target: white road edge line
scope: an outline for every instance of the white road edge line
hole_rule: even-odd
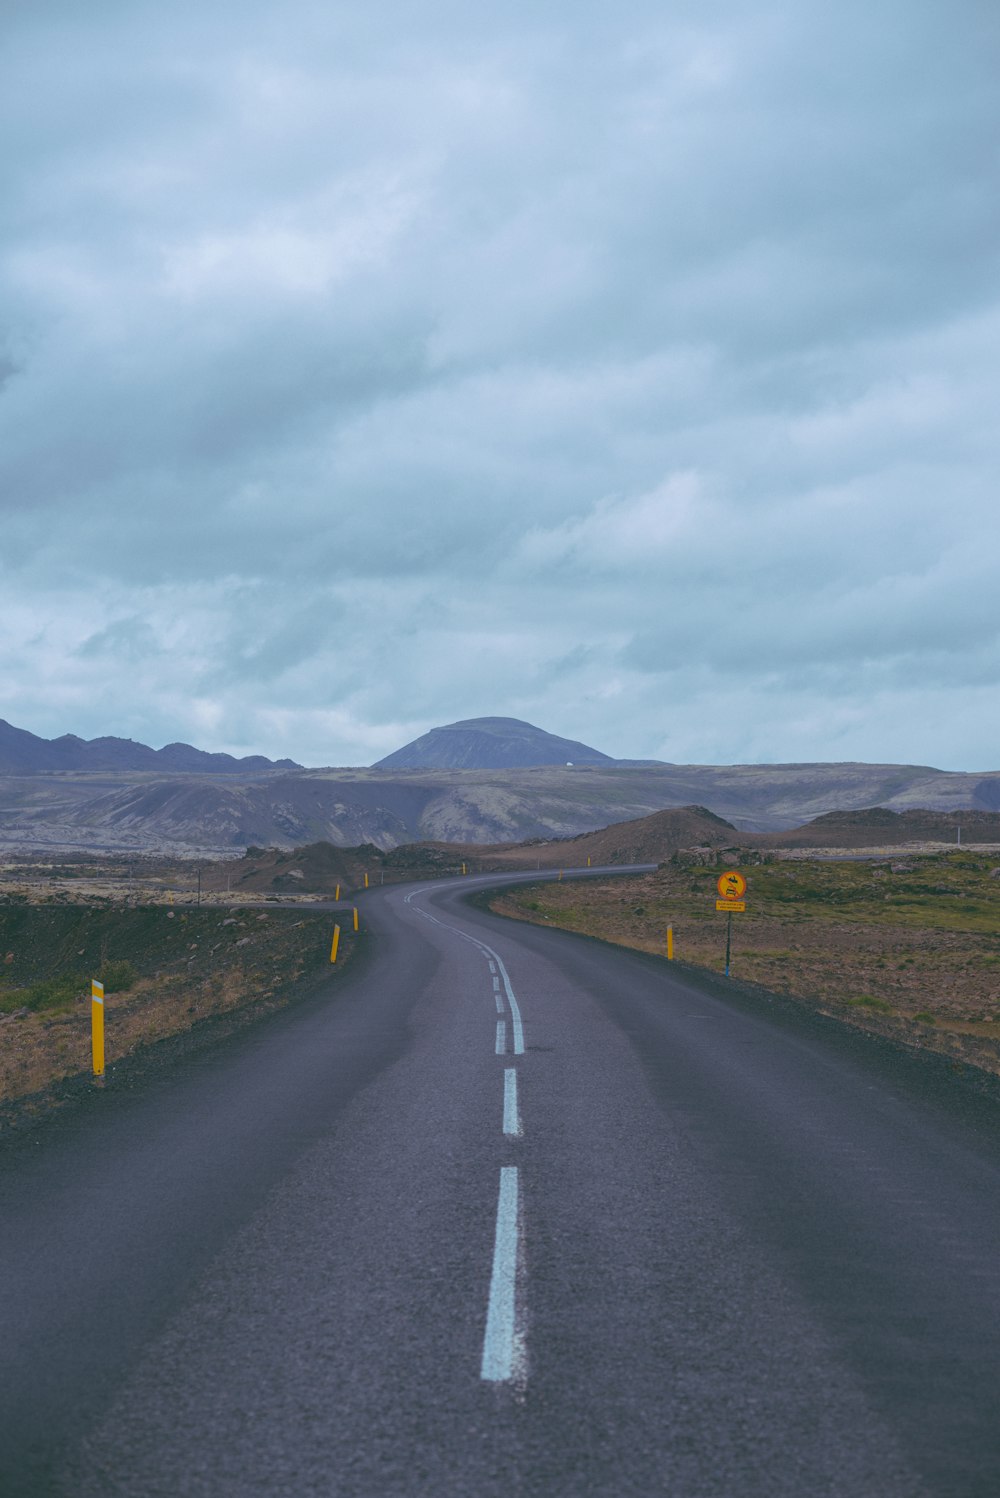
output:
[[[501,1019],[497,1021],[496,1030],[496,1040],[495,1053],[502,1056],[506,1051],[506,1025],[505,1020]]]
[[[506,1382],[523,1375],[523,1347],[517,1331],[516,1297],[519,1235],[519,1179],[517,1166],[501,1167],[494,1251],[480,1376],[483,1381]]]
[[[522,1129],[518,1106],[517,1085],[517,1071],[513,1068],[505,1068],[504,1075],[503,1128],[504,1135],[510,1137],[519,1137],[522,1133]]]
[[[501,959],[497,956],[498,963],[506,992],[507,999],[510,1007],[513,1033],[513,1050],[515,1055],[523,1054],[525,1050],[522,1021],[519,1006],[512,989],[506,969]]]

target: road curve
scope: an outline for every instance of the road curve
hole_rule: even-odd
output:
[[[467,905],[466,893],[489,878],[372,891],[364,897],[362,955],[318,995],[129,1093],[112,1090],[0,1151],[0,1493],[162,1495],[614,1495],[993,1498],[999,1489],[1000,1142],[996,1105],[931,1067],[781,1001],[754,998],[719,979],[679,977],[662,962],[562,933],[500,921]]]

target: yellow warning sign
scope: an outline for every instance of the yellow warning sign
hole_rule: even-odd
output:
[[[746,908],[746,902],[741,900],[717,899],[716,904],[717,911],[730,911],[745,912]]]
[[[742,898],[746,891],[747,885],[745,877],[737,871],[727,871],[720,875],[717,881],[717,887],[719,895],[722,899],[735,900]]]

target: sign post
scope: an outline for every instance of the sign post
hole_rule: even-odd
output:
[[[727,919],[725,970],[725,976],[730,976],[732,915],[733,911],[742,912],[746,911],[746,904],[743,898],[746,892],[747,884],[745,877],[737,871],[726,871],[718,877],[717,884],[718,897],[716,903],[716,911],[727,911]]]

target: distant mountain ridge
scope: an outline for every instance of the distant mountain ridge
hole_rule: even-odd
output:
[[[379,770],[419,769],[516,769],[556,765],[615,765],[613,758],[580,742],[554,735],[522,720],[505,717],[486,717],[460,721],[435,728],[374,764],[371,768]]]
[[[291,761],[208,753],[180,743],[159,750],[111,736],[88,741],[69,735],[49,741],[0,721],[0,848],[144,849],[197,855],[230,852],[250,845],[291,848],[321,841],[348,848],[370,842],[385,852],[408,843],[512,844],[571,837],[666,811],[721,818],[741,833],[777,833],[834,812],[867,824],[841,833],[831,823],[821,830],[831,846],[857,846],[858,835],[874,844],[895,840],[874,826],[878,818],[893,828],[902,813],[931,840],[957,838],[958,824],[935,820],[964,813],[1000,813],[1000,771],[970,773],[916,765],[847,763],[728,765],[641,764],[619,760],[512,718],[471,719],[434,731],[370,769],[302,769]],[[639,853],[704,834],[669,817],[616,842],[576,851],[609,860]],[[422,768],[417,757],[430,752],[460,761]],[[491,761],[488,768],[470,767],[461,757],[479,753]],[[981,841],[963,821],[963,841]],[[522,762],[495,765],[501,754]],[[731,840],[732,831],[723,824],[718,836]]]
[[[0,773],[0,848],[71,848],[219,852],[257,846],[292,848],[323,840],[344,848],[369,842],[386,851],[413,842],[494,843],[571,837],[666,810],[705,807],[744,833],[782,832],[828,812],[848,813],[871,825],[866,844],[891,840],[873,821],[889,812],[916,814],[913,822],[928,822],[927,814],[989,813],[1000,807],[1000,772],[969,774],[895,765],[735,766],[663,766],[629,770],[614,762],[609,765],[535,767],[507,770],[270,770],[247,773],[207,774],[173,771],[105,771],[101,775]],[[839,834],[832,825],[822,829],[826,844],[835,845]],[[974,839],[963,820],[963,842]],[[924,836],[942,836],[930,826]],[[958,836],[954,824],[944,838]]]
[[[72,771],[155,771],[215,773],[254,773],[277,769],[296,770],[303,767],[290,759],[272,761],[260,755],[237,758],[228,754],[203,751],[185,743],[172,743],[159,750],[129,739],[106,736],[87,741],[69,733],[49,741],[0,719],[0,774],[30,774]]]

